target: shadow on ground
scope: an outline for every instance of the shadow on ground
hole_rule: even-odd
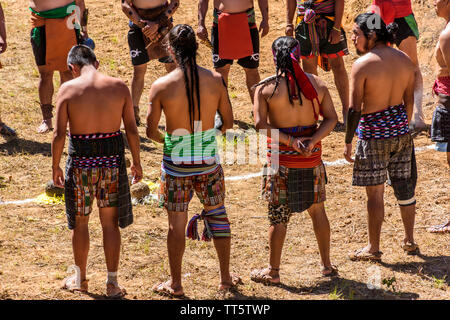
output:
[[[41,154],[50,157],[51,155],[51,143],[43,143],[35,141],[23,139],[19,137],[14,139],[0,144],[0,153],[7,155],[12,155],[24,153],[32,155]]]

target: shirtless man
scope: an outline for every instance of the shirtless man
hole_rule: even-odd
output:
[[[6,33],[5,20],[4,13],[0,2],[0,54],[4,53],[6,50],[7,46],[6,37]],[[14,130],[9,127],[4,123],[2,121],[0,115],[0,135],[5,137],[7,138],[16,136],[16,134]],[[1,60],[0,62],[0,69],[1,67]]]
[[[84,0],[29,0],[29,6],[31,13],[31,23],[32,27],[31,36],[31,44],[40,75],[39,88],[39,97],[43,120],[38,129],[38,133],[45,133],[52,130],[53,107],[52,102],[54,90],[53,79],[54,71],[59,71],[60,75],[61,84],[73,78],[67,67],[67,54],[72,47],[84,39],[88,38],[87,29],[87,13]],[[79,20],[82,29],[74,27],[74,23]],[[75,4],[79,9],[79,11],[74,9]],[[75,17],[80,13],[82,17]]]
[[[438,17],[445,19],[446,23],[445,29],[441,32],[436,49],[436,59],[438,64],[437,77],[434,87],[434,91],[438,98],[437,106],[434,112],[431,133],[432,140],[436,143],[436,150],[442,152],[446,153],[448,164],[450,168],[450,23],[450,0],[436,0],[434,4],[436,11]],[[434,233],[450,233],[450,220],[446,223],[429,228],[428,231]]]
[[[214,0],[214,21],[212,29],[212,37],[211,41],[212,45],[214,69],[223,76],[227,85],[230,68],[234,60],[238,60],[238,64],[244,68],[246,79],[246,83],[250,97],[253,103],[254,92],[253,87],[260,81],[260,77],[258,69],[260,58],[260,48],[259,31],[261,34],[261,38],[266,36],[269,32],[268,0],[258,0],[259,7],[262,15],[262,20],[258,31],[255,18],[254,4],[254,0]],[[198,26],[197,35],[203,41],[208,41],[208,32],[205,25],[205,20],[208,9],[209,0],[199,0],[198,13]]]
[[[89,239],[88,222],[94,200],[96,197],[99,210],[103,233],[104,248],[108,275],[106,285],[107,297],[122,297],[126,292],[117,283],[117,273],[119,262],[121,239],[119,227],[124,228],[133,222],[131,200],[124,154],[124,143],[120,128],[122,119],[125,126],[127,138],[133,161],[131,168],[134,183],[142,179],[139,151],[139,137],[134,118],[130,93],[126,85],[121,81],[96,72],[99,64],[92,50],[88,46],[78,45],[69,52],[68,65],[75,79],[65,83],[60,88],[57,99],[56,126],[52,145],[53,169],[53,181],[56,186],[65,187],[66,213],[69,227],[72,231],[72,242],[77,274],[64,279],[63,288],[73,291],[88,291],[86,269],[89,247]],[[65,142],[67,123],[70,130],[69,155],[66,168],[66,179],[60,166],[60,162]]]
[[[321,142],[334,128],[338,119],[330,94],[325,84],[317,76],[304,73],[299,64],[301,59],[299,42],[291,37],[279,37],[272,45],[277,72],[276,76],[263,81],[256,89],[254,111],[256,129],[267,130],[269,151],[268,161],[269,165],[265,167],[262,186],[264,196],[268,203],[269,219],[270,223],[269,236],[270,259],[268,268],[253,271],[251,277],[254,282],[280,283],[279,273],[283,246],[291,213],[308,211],[313,223],[323,267],[322,272],[323,276],[331,276],[337,274],[337,269],[330,262],[330,227],[324,205],[326,198],[325,184],[327,179],[322,157],[322,147]],[[319,113],[323,115],[323,123],[318,127]],[[272,173],[266,171],[272,169]]]
[[[223,118],[223,132],[233,126],[233,117],[228,94],[221,75],[198,66],[196,62],[196,55],[198,46],[193,29],[186,25],[176,25],[169,34],[169,50],[173,59],[177,64],[177,68],[166,76],[155,81],[150,91],[150,103],[147,119],[147,137],[159,143],[164,143],[164,155],[162,165],[160,204],[168,210],[169,228],[167,241],[171,276],[171,280],[154,286],[154,292],[180,296],[184,294],[181,279],[182,258],[185,248],[185,234],[188,216],[187,212],[194,190],[204,206],[203,212],[193,217],[188,226],[188,237],[195,240],[199,239],[197,232],[197,219],[203,219],[205,223],[202,239],[206,241],[213,239],[219,257],[221,282],[218,289],[226,290],[238,283],[240,278],[230,275],[229,268],[231,234],[229,222],[224,204],[225,196],[224,174],[218,158],[215,136],[214,119],[216,112],[220,111]],[[165,116],[167,134],[162,134],[157,128],[163,111]]]
[[[416,67],[406,54],[387,45],[395,38],[396,25],[386,26],[379,16],[374,13],[367,13],[356,16],[352,39],[358,54],[363,55],[353,64],[351,82],[351,101],[347,123],[346,144],[344,155],[348,162],[354,162],[353,185],[366,187],[367,198],[369,245],[349,256],[353,260],[381,260],[382,253],[379,248],[381,229],[384,217],[384,185],[388,178],[388,174],[398,202],[405,231],[405,236],[402,249],[409,254],[418,253],[418,247],[414,240],[415,204],[415,190],[417,179],[417,170],[413,142],[409,129],[409,122],[412,118],[414,103],[414,87]],[[353,137],[358,126],[359,126],[355,160],[351,158]],[[380,21],[379,28],[373,21]]]
[[[422,109],[423,95],[423,79],[419,64],[417,49],[417,42],[419,39],[419,29],[412,9],[411,0],[373,0],[373,12],[381,16],[387,26],[388,25],[393,22],[397,23],[399,29],[397,32],[394,43],[400,50],[407,54],[416,66],[415,93],[414,91],[415,99],[413,117],[410,124],[410,128],[416,131],[426,130],[426,126]]]
[[[334,77],[334,81],[339,94],[342,106],[343,121],[345,125],[349,104],[349,80],[343,57],[348,54],[346,33],[342,26],[345,4],[345,0],[287,0],[287,23],[285,32],[287,36],[295,37],[300,43],[301,52],[304,70],[308,73],[317,75],[317,70],[318,64],[325,71],[332,70]],[[296,11],[297,15],[295,26],[292,22]],[[311,12],[314,12],[314,18],[311,17]]]
[[[164,46],[163,41],[164,36],[169,32],[173,25],[172,20],[173,15],[179,7],[179,0],[171,0],[169,5],[168,0],[121,0],[122,4],[122,9],[125,14],[130,20],[129,24],[128,41],[130,50],[130,54],[134,70],[131,87],[131,92],[133,103],[135,116],[137,125],[140,125],[139,105],[145,82],[145,77],[148,61],[156,59],[165,65],[167,72],[173,71],[175,66]]]

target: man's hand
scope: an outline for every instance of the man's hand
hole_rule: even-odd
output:
[[[149,21],[141,21],[141,23],[145,24],[145,27],[142,28],[142,31],[144,35],[148,38],[153,41],[158,37],[158,31],[159,27],[158,23]]]
[[[142,168],[140,164],[132,164],[130,168],[132,175],[133,179],[132,180],[132,184],[135,184],[141,181],[143,177],[143,173]]]
[[[200,40],[207,41],[208,39],[208,32],[205,26],[203,25],[199,25],[197,31],[197,35]]]
[[[0,39],[0,53],[4,53],[5,52],[7,48],[7,44],[6,40],[4,40],[1,36]]]
[[[294,25],[292,24],[288,24],[286,27],[285,31],[285,35],[290,37],[294,37]]]
[[[64,174],[61,168],[59,167],[53,169],[53,184],[57,187],[64,188]]]
[[[330,33],[328,40],[329,43],[332,44],[338,44],[341,40],[341,31],[338,31],[334,28],[333,28]]]
[[[346,144],[345,146],[344,155],[345,159],[350,163],[353,163],[354,161],[354,159],[352,159],[352,144],[350,143],[351,144]]]
[[[261,38],[265,37],[268,34],[270,29],[268,21],[263,19],[261,22],[259,29],[259,31],[261,34]]]

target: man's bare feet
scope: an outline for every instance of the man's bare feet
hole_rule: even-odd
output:
[[[371,246],[367,246],[367,247],[361,249],[349,255],[350,260],[355,261],[381,261],[381,257],[383,253],[381,251],[371,252],[370,247]]]
[[[227,281],[221,282],[219,286],[219,290],[222,291],[227,291],[231,289],[239,284],[242,284],[242,280],[238,275],[234,274],[230,274],[230,279]]]
[[[53,130],[52,121],[53,120],[49,119],[47,120],[43,120],[40,126],[38,127],[37,132],[42,134],[47,133]]]
[[[169,280],[168,281],[157,284],[152,288],[153,292],[163,295],[165,295],[173,297],[182,297],[184,296],[184,292],[182,286],[172,287],[172,282],[173,281]]]

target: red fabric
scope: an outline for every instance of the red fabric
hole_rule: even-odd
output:
[[[321,115],[321,107],[320,103],[318,99],[318,95],[316,90],[306,74],[301,68],[298,62],[295,58],[291,56],[294,69],[295,73],[295,77],[303,95],[309,100],[312,101],[315,118],[318,121],[320,112]],[[296,92],[295,87],[295,83],[293,77],[288,72],[288,78],[291,85],[291,91],[293,99],[298,99],[294,93]],[[319,111],[317,114],[315,107],[314,101],[316,101],[319,107]]]
[[[248,16],[247,12],[234,14],[224,13],[219,14],[218,24],[219,54],[220,59],[229,59],[234,60],[239,59],[253,55],[253,45],[250,32],[250,28],[248,22]]]
[[[450,96],[450,76],[446,77],[441,77],[437,78],[434,84],[433,89],[434,93],[438,95],[438,94],[442,94],[448,96]]]
[[[414,12],[412,12],[411,0],[374,0],[372,7],[372,12],[379,14],[382,18],[386,25],[388,25],[393,22],[397,18],[402,18],[410,15]]]

